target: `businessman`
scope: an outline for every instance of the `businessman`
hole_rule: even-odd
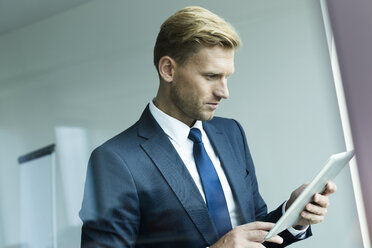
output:
[[[265,203],[259,193],[254,166],[243,129],[236,120],[214,117],[214,113],[223,99],[229,98],[227,79],[234,71],[234,54],[240,44],[240,39],[233,27],[218,16],[201,7],[186,7],[167,19],[162,25],[154,49],[154,61],[159,77],[159,87],[156,96],[147,106],[139,119],[134,125],[97,148],[92,153],[89,162],[83,202],[80,216],[83,222],[81,247],[170,247],[174,248],[223,247],[229,248],[240,247],[283,247],[312,235],[310,225],[321,222],[325,217],[329,203],[329,195],[336,191],[336,186],[330,181],[323,193],[314,195],[313,202],[308,204],[302,212],[298,223],[264,243],[264,237],[295,199],[305,186],[301,186],[291,194],[290,199],[269,214]]]

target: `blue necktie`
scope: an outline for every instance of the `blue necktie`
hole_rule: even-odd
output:
[[[201,139],[201,134],[200,130],[196,128],[191,128],[188,138],[194,142],[193,148],[193,152],[195,161],[202,183],[206,199],[208,210],[217,230],[220,238],[225,234],[232,229],[231,223],[227,206],[223,190],[218,176],[214,166],[207,153],[204,147],[203,143]]]

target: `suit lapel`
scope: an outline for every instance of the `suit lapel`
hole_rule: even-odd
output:
[[[247,187],[250,187],[250,184],[247,185],[245,178],[246,174],[246,169],[244,161],[239,161],[234,155],[235,153],[227,136],[227,135],[219,130],[214,126],[207,122],[203,122],[203,127],[209,138],[211,142],[213,147],[219,158],[233,193],[235,200],[238,205],[244,219],[244,223],[252,221],[252,217],[249,213],[252,211],[246,206],[250,206],[249,201],[249,196],[247,192],[250,192]]]
[[[209,245],[213,243],[217,238],[217,233],[211,220],[205,203],[199,191],[187,169],[173,146],[166,135],[152,116],[147,106],[140,120],[139,132],[139,136],[146,138],[146,141],[141,144],[142,149],[143,149],[157,167],[183,206],[197,228]]]

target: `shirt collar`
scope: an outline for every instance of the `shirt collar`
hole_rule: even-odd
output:
[[[188,136],[191,128],[182,122],[165,113],[158,108],[154,105],[153,101],[151,101],[149,105],[149,108],[151,113],[160,126],[167,135],[167,136],[178,144],[181,145],[188,140]],[[202,121],[198,120],[197,120],[193,126],[192,128],[198,128],[203,134],[203,128]]]

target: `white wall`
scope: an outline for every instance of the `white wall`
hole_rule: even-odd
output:
[[[229,82],[231,98],[223,103],[216,114],[238,119],[245,129],[255,163],[262,193],[271,210],[287,198],[292,190],[304,182],[311,180],[331,153],[345,150],[323,26],[319,3],[315,0],[293,0],[271,1],[248,0],[218,1],[174,1],[170,0],[152,1],[135,1],[114,0],[110,1],[94,1],[0,37],[0,246],[19,243],[19,168],[16,161],[18,156],[56,141],[54,128],[58,126],[82,127],[87,131],[90,150],[136,121],[146,104],[154,97],[158,84],[156,72],[152,64],[152,49],[161,23],[178,9],[188,5],[200,5],[206,7],[227,19],[237,28],[243,40],[243,46],[236,55],[236,72]],[[313,227],[314,237],[291,247],[324,247],[353,248],[362,247],[349,173],[346,169],[336,180],[340,191],[332,197],[332,203],[326,222]],[[79,241],[79,227],[69,227],[64,218],[62,186],[59,185],[58,231],[60,247],[71,247]]]

